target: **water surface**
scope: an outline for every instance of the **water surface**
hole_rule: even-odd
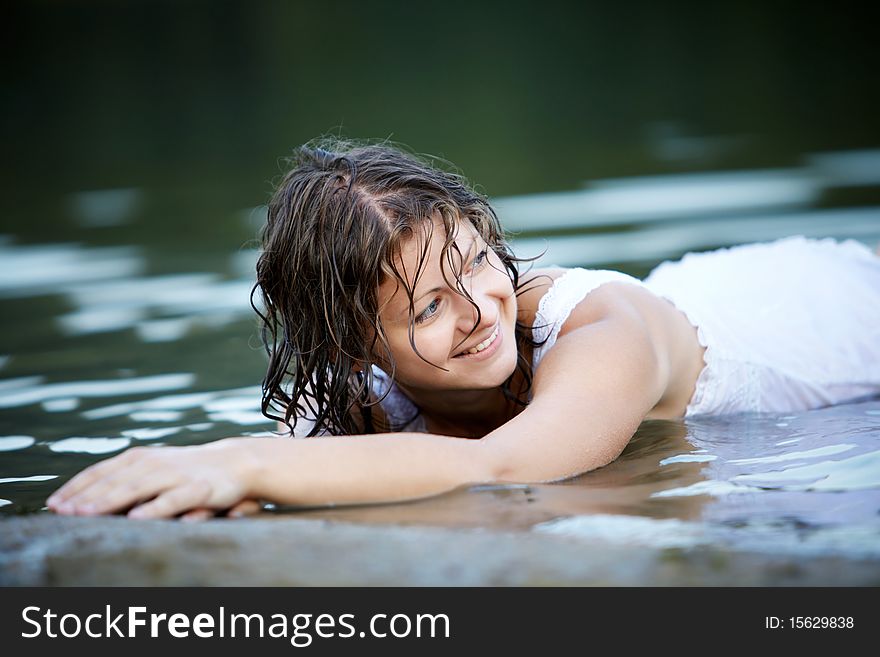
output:
[[[259,382],[265,367],[249,298],[256,252],[250,240],[266,209],[258,207],[231,212],[226,221],[238,226],[239,242],[230,249],[197,254],[191,262],[167,263],[164,251],[133,243],[90,245],[89,235],[115,218],[120,227],[149,217],[125,216],[134,192],[77,195],[76,210],[97,217],[83,224],[82,241],[23,244],[11,233],[0,241],[0,309],[5,352],[0,359],[0,514],[42,513],[47,495],[85,466],[134,445],[195,444],[233,435],[271,435],[274,425],[259,413]],[[804,413],[645,422],[621,458],[603,469],[554,485],[476,487],[409,504],[294,511],[308,516],[357,522],[487,527],[583,536],[671,547],[723,544],[770,551],[839,553],[858,558],[880,556],[880,401],[867,401]],[[877,185],[880,152],[827,153],[804,161],[837,161],[837,176],[817,174],[808,163],[798,175],[772,176],[765,171],[627,179],[603,182],[577,192],[498,198],[499,213],[516,230],[515,246],[523,256],[537,245],[548,248],[542,263],[618,268],[638,276],[666,258],[738,242],[780,237],[799,227],[799,233],[880,242],[880,213],[875,206],[819,208],[813,190],[836,185]],[[529,226],[523,218],[538,212],[546,223]],[[644,198],[667,199],[653,214]],[[783,179],[811,180],[769,191]]]
[[[473,3],[416,4],[389,12],[375,4],[229,2],[73,3],[12,3],[7,59],[16,62],[4,80],[0,214],[0,515],[43,513],[46,496],[83,467],[134,445],[191,444],[275,429],[258,411],[259,385],[265,366],[247,296],[253,280],[254,242],[270,189],[292,147],[325,132],[395,140],[452,161],[494,201],[520,255],[545,254],[538,264],[616,268],[641,277],[663,260],[688,252],[797,234],[859,240],[874,249],[880,240],[880,96],[874,18],[830,5],[800,6],[796,21],[786,6],[708,5],[677,12],[646,5],[636,13],[620,4],[577,3],[544,16],[525,5],[496,10]],[[372,523],[426,523],[604,537],[674,547],[725,542],[762,550],[802,550],[877,558],[878,402],[865,402],[806,414],[645,423],[621,458],[606,468],[557,485],[477,488],[411,504],[296,512],[303,515]]]

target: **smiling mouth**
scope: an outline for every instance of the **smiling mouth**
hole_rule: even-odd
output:
[[[499,333],[499,328],[497,325],[492,334],[487,339],[473,347],[460,353],[455,356],[457,358],[479,353],[492,345],[498,337]]]

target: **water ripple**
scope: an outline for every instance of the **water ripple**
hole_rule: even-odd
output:
[[[0,389],[0,408],[8,408],[22,406],[59,398],[94,397],[109,397],[177,389],[191,386],[196,377],[190,373],[180,373],[142,377],[105,380],[51,383],[43,385],[19,386],[6,392]]]
[[[845,459],[834,461],[828,461],[766,473],[743,474],[734,477],[734,481],[750,483],[765,488],[775,488],[792,491],[848,491],[875,488],[880,488],[880,451],[874,451]]]
[[[49,449],[53,452],[60,453],[74,453],[103,454],[121,450],[127,447],[131,443],[131,438],[76,437],[72,437],[55,441],[49,445]]]
[[[13,436],[4,436],[0,437],[0,451],[10,451],[22,449],[29,447],[34,444],[35,440],[34,437],[22,435],[15,435]]]

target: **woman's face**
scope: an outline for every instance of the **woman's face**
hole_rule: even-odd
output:
[[[462,263],[453,249],[449,249],[461,273],[462,284],[481,311],[478,324],[476,308],[450,285],[455,283],[449,263],[445,263],[446,276],[441,268],[440,259],[446,235],[442,221],[436,219],[430,236],[412,239],[403,245],[396,267],[412,290],[426,238],[428,242],[427,256],[413,294],[415,319],[413,331],[415,345],[425,361],[415,353],[409,339],[410,316],[407,292],[394,280],[385,281],[379,288],[380,318],[396,362],[396,382],[409,390],[483,390],[498,387],[516,370],[517,350],[515,336],[516,298],[511,281],[501,261],[469,222],[461,222],[455,241],[463,257]]]

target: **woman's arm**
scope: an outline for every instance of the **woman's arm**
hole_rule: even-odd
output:
[[[481,439],[473,440],[417,433],[403,433],[299,439],[267,438],[233,438],[195,447],[135,448],[81,472],[48,500],[49,506],[58,512],[84,514],[110,513],[134,507],[129,514],[134,517],[169,517],[194,508],[228,508],[243,499],[260,498],[283,504],[316,505],[402,501],[431,496],[473,483],[550,481],[568,477],[605,465],[619,455],[646,414],[664,393],[669,370],[665,351],[635,303],[628,302],[626,294],[614,297],[595,291],[595,302],[579,305],[535,375],[533,402],[511,421]]]
[[[593,292],[573,310],[554,345],[543,358],[534,378],[532,402],[522,413],[482,439],[491,457],[496,481],[531,482],[559,480],[606,465],[619,456],[646,415],[660,401],[673,379],[671,345],[673,341],[671,315],[675,311],[647,291],[628,283],[607,283]]]
[[[279,447],[275,439],[242,439],[249,448],[258,472],[257,496],[295,504],[315,504],[395,501],[430,496],[468,484],[504,481],[520,483],[559,480],[605,465],[618,457],[647,413],[656,405],[667,388],[671,370],[665,336],[658,323],[647,316],[656,300],[649,293],[628,283],[604,285],[575,309],[535,375],[532,403],[514,418],[479,441],[416,433],[321,438],[287,441]]]
[[[358,436],[334,436],[297,440],[257,439],[238,439],[252,463],[253,496],[292,505],[317,505],[404,501],[443,493],[464,485],[489,482],[492,478],[489,459],[485,456],[482,441],[420,433],[390,433]]]
[[[89,468],[74,477],[46,501],[50,509],[63,514],[92,515],[130,510],[128,516],[142,518],[169,517],[195,509],[226,509],[245,499],[265,499],[277,503],[304,506],[401,501],[439,494],[460,486],[492,480],[481,441],[418,433],[393,433],[358,436],[329,436],[305,439],[265,438],[230,438],[203,445],[183,447],[134,448]]]

